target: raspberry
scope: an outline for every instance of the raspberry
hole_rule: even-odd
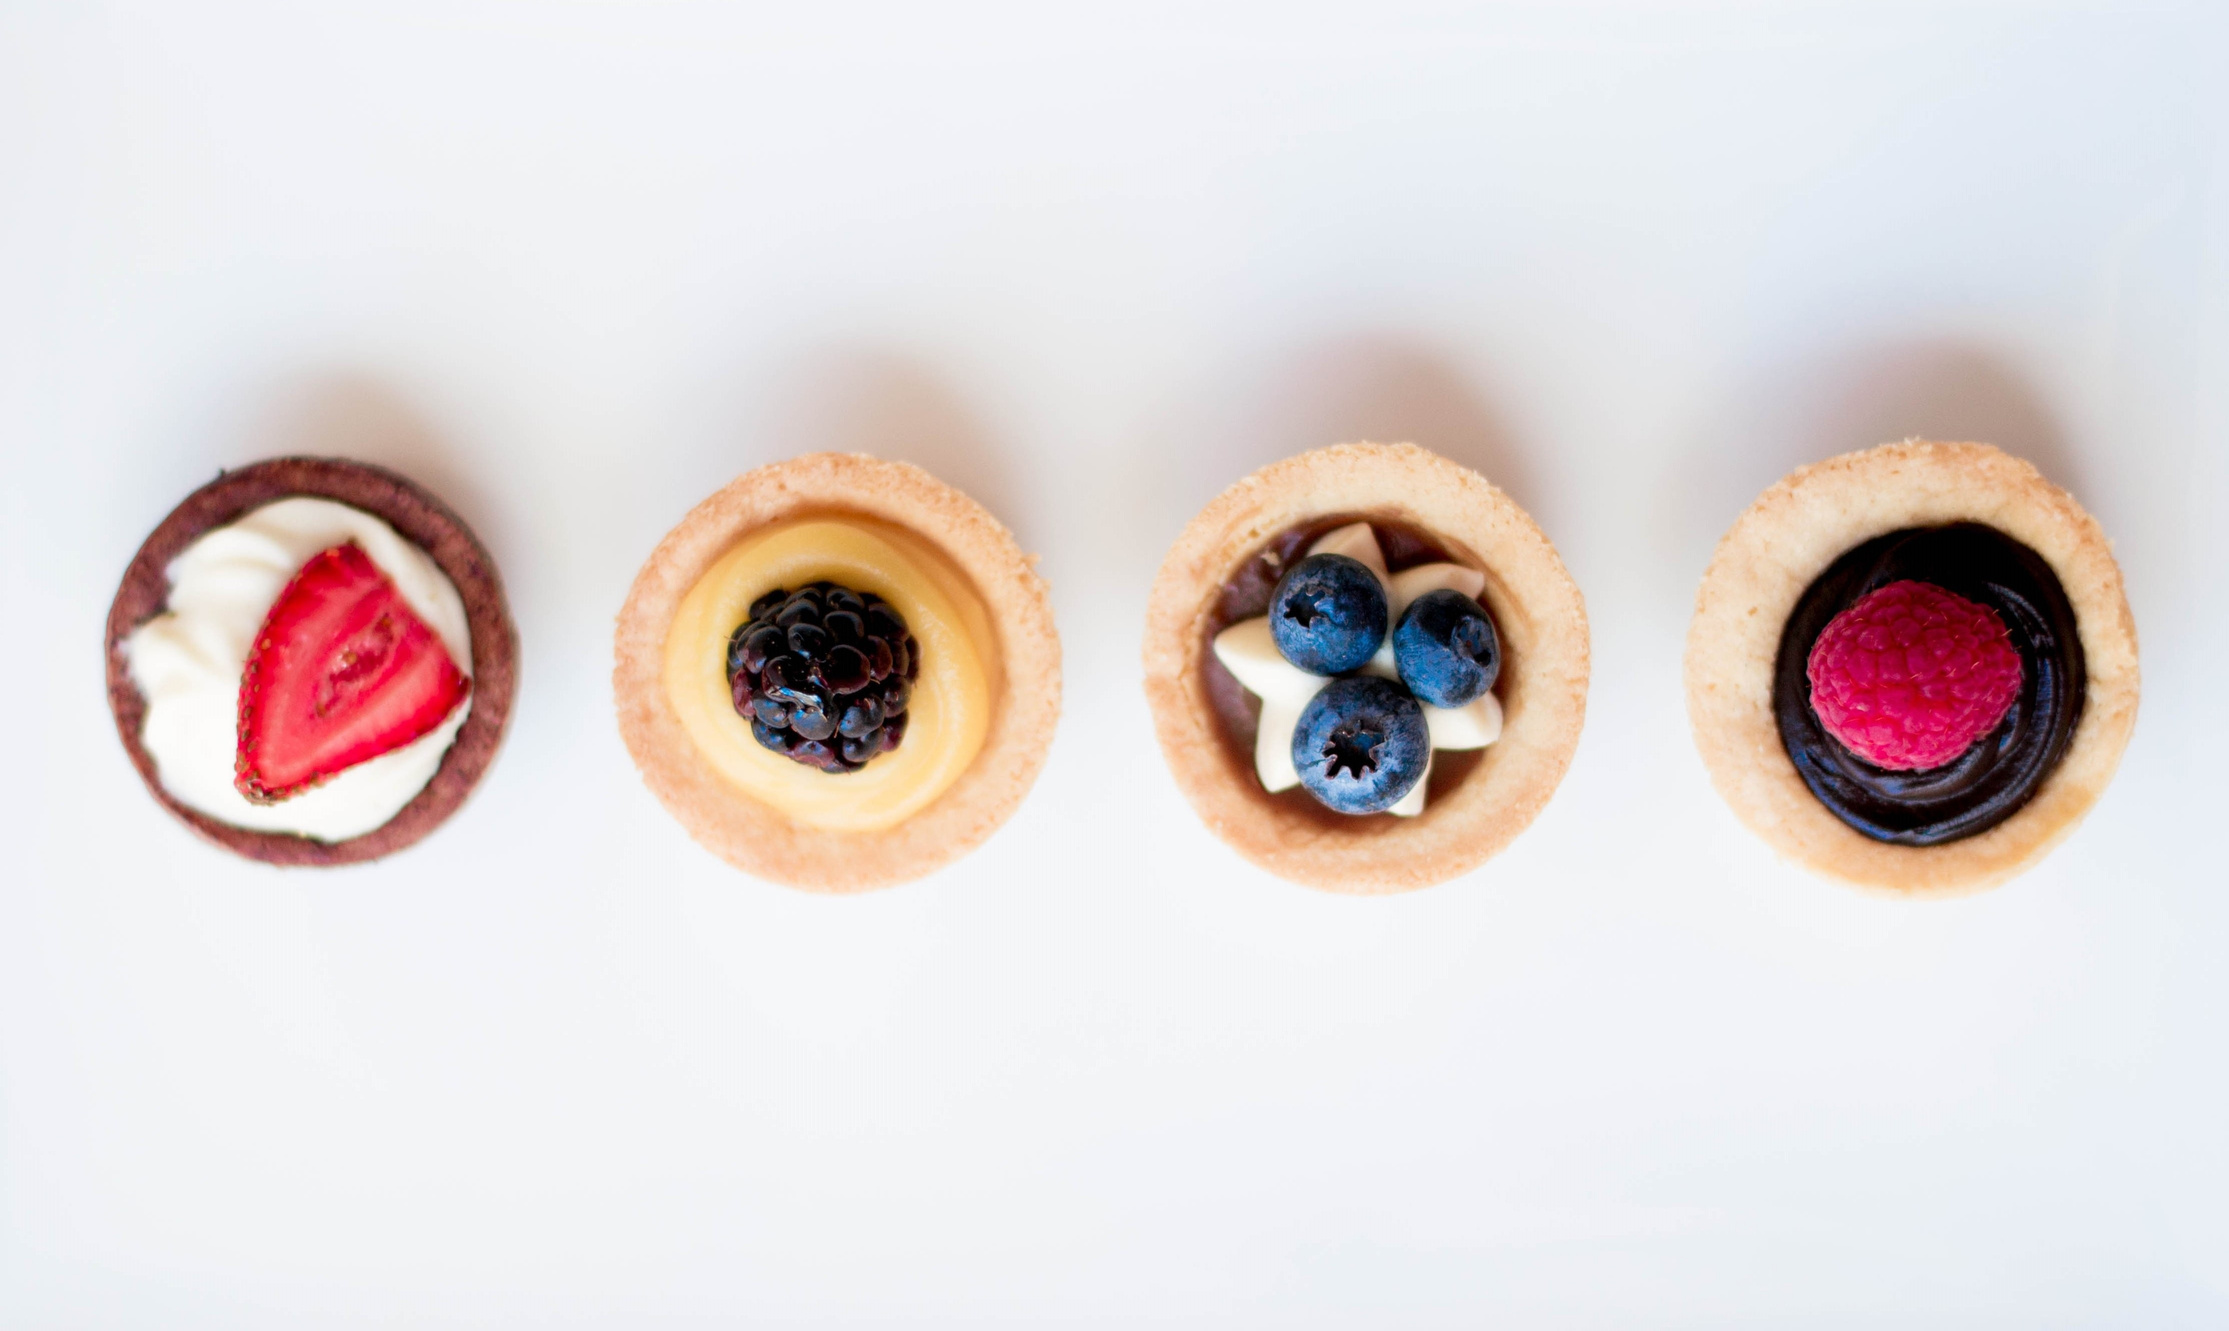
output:
[[[1819,635],[1806,662],[1813,710],[1829,734],[1866,761],[1887,770],[1919,770],[1947,764],[1995,727],[2008,711],[2022,684],[2022,663],[2001,619],[1990,609],[1932,584],[1909,580],[1890,583],[1864,596],[1836,616]]]

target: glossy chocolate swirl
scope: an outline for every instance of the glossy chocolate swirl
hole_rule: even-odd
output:
[[[1982,523],[1958,523],[1940,527],[1904,529],[1875,538],[1845,553],[1806,589],[1784,626],[1776,662],[1773,706],[1784,746],[1806,786],[1838,818],[1867,837],[1894,844],[1932,846],[1978,834],[2010,817],[2028,802],[2064,755],[2081,715],[2086,685],[2085,661],[2072,608],[2052,567],[2029,547]],[[1871,765],[1828,734],[1811,707],[1807,663],[1814,642],[1834,617],[1876,588],[1906,579],[1934,584],[1993,610],[2004,623],[2023,666],[2021,688],[2009,711],[1996,727],[1947,764],[1919,771],[1890,771]]]

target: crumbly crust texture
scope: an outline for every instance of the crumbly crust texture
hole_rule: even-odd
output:
[[[334,866],[373,860],[406,848],[426,836],[460,807],[492,762],[507,728],[517,681],[517,637],[495,563],[461,519],[434,495],[399,474],[378,466],[340,459],[287,456],[228,471],[186,498],[148,537],[127,569],[108,616],[105,648],[108,696],[121,740],[147,787],[166,808],[204,838],[245,857],[283,866]],[[466,610],[474,665],[471,710],[431,781],[389,821],[362,835],[335,842],[235,827],[181,804],[162,787],[154,760],[140,740],[147,705],[130,675],[124,644],[136,627],[164,611],[169,590],[166,568],[192,541],[273,501],[294,496],[324,497],[377,516],[430,556],[457,589]]]
[[[1413,444],[1354,443],[1319,449],[1270,465],[1238,481],[1199,513],[1171,547],[1150,594],[1144,649],[1145,688],[1162,750],[1175,781],[1209,829],[1250,861],[1292,882],[1329,891],[1381,895],[1434,885],[1474,869],[1508,845],[1545,806],[1570,763],[1583,722],[1591,660],[1584,600],[1546,536],[1522,508],[1478,474]],[[1406,523],[1443,541],[1454,558],[1487,573],[1483,599],[1503,639],[1507,661],[1496,689],[1505,712],[1502,736],[1451,791],[1436,791],[1422,816],[1312,819],[1262,789],[1249,762],[1225,741],[1204,691],[1202,665],[1221,586],[1280,532],[1332,513]]]
[[[976,502],[917,467],[855,454],[812,454],[748,472],[698,505],[664,538],[641,570],[617,619],[614,684],[620,731],[647,785],[694,840],[752,875],[815,892],[846,893],[889,886],[927,874],[961,857],[991,835],[1017,808],[1043,767],[1061,704],[1060,650],[1047,590],[1009,531]],[[839,833],[808,827],[733,788],[701,757],[667,700],[663,679],[665,637],[681,600],[714,562],[748,532],[788,519],[849,514],[875,518],[902,527],[934,545],[973,583],[999,640],[984,649],[1002,654],[1005,677],[982,748],[966,772],[933,803],[895,827],[868,833]]]
[[[1685,656],[1686,697],[1695,740],[1716,788],[1741,820],[1786,858],[1823,875],[1858,886],[1906,895],[1951,895],[1990,888],[2032,866],[2069,834],[2107,786],[2133,729],[2140,690],[2136,630],[2110,544],[2096,522],[2068,493],[2044,479],[2030,464],[1988,445],[1911,440],[1840,456],[1797,470],[1763,493],[1723,537],[1699,589]],[[2024,809],[1977,836],[1928,848],[1875,842],[1843,823],[1811,794],[1786,754],[1773,713],[1773,675],[1783,626],[1804,590],[1837,558],[1860,543],[1889,532],[1960,521],[1982,522],[2024,543],[2051,564],[2075,612],[2088,675],[2083,713],[2065,755]]]

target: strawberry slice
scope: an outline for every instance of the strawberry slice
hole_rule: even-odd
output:
[[[388,577],[354,541],[322,551],[305,563],[275,601],[247,658],[239,699],[235,787],[253,803],[276,803],[308,789],[351,766],[406,745],[435,729],[468,694],[471,686],[435,633],[416,615]]]

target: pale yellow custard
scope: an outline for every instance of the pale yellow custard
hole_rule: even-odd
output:
[[[724,779],[745,795],[811,827],[839,832],[871,832],[890,828],[930,804],[966,770],[982,748],[1002,676],[989,616],[966,577],[935,549],[907,531],[873,519],[847,515],[794,520],[754,531],[713,563],[682,599],[664,642],[663,680],[669,702],[694,746]],[[727,644],[757,598],[776,588],[794,589],[818,579],[882,597],[900,614],[921,647],[903,741],[850,774],[828,774],[763,748],[734,706],[726,666]]]

